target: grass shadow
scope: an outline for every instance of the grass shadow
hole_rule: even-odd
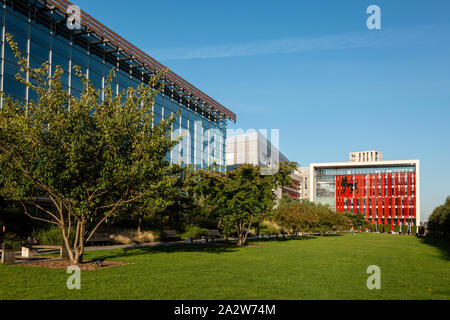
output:
[[[443,259],[448,260],[450,260],[450,241],[443,240],[431,238],[429,237],[420,237],[418,236],[422,243],[432,246],[438,249],[439,249],[443,256]]]
[[[98,260],[104,260],[117,258],[138,256],[142,255],[151,254],[170,253],[185,252],[195,252],[216,254],[220,254],[236,252],[239,249],[235,245],[226,243],[210,243],[206,244],[184,244],[162,245],[144,247],[134,248],[125,248],[121,249],[116,252],[103,255],[96,256],[95,259]]]

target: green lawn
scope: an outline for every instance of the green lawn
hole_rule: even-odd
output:
[[[213,247],[201,245],[183,245],[137,249],[88,252],[86,258],[106,256],[111,260],[134,262],[133,265],[118,266],[95,271],[83,271],[81,277],[81,290],[67,290],[66,285],[67,271],[29,267],[0,265],[0,299],[292,299],[450,299],[450,244],[438,241],[430,242],[408,236],[362,233],[362,234],[325,237],[303,240],[277,240],[252,242],[252,246],[242,248],[228,247]],[[381,290],[369,290],[366,285],[367,277],[366,270],[369,265],[378,265],[381,269]]]

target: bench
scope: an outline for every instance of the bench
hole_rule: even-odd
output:
[[[213,240],[216,239],[221,239],[222,237],[221,232],[220,234],[219,230],[215,229],[211,229],[209,230],[208,231],[208,238]]]
[[[160,236],[161,240],[165,241],[174,240],[180,240],[181,238],[181,236],[174,230],[162,230],[160,234]]]
[[[105,233],[96,233],[85,243],[92,245],[90,246],[99,245],[105,245],[109,244],[113,242],[113,239],[109,234]]]
[[[38,254],[38,253],[40,249],[45,250],[52,250],[59,251],[60,255],[60,258],[68,258],[69,256],[67,250],[64,246],[43,245],[34,245],[26,247],[22,247],[22,257],[25,257],[30,258]]]

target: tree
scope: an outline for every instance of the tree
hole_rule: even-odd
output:
[[[226,230],[234,228],[238,237],[237,246],[244,246],[253,223],[263,218],[264,214],[272,210],[275,204],[276,197],[273,191],[278,187],[292,184],[292,180],[289,176],[296,167],[296,163],[291,162],[280,165],[279,171],[273,175],[261,175],[261,166],[241,165],[235,170],[224,173],[204,171],[200,170],[197,176],[197,183],[195,190],[200,204],[205,208],[209,215],[214,217],[223,224]]]
[[[0,112],[0,186],[0,194],[21,203],[27,215],[34,219],[57,225],[60,229],[72,263],[82,262],[84,245],[107,218],[118,213],[121,206],[150,197],[165,180],[171,165],[163,158],[179,141],[170,139],[170,126],[175,120],[173,116],[152,126],[153,120],[152,107],[155,95],[161,90],[160,80],[161,74],[153,77],[148,85],[141,84],[137,89],[130,88],[115,97],[110,84],[114,76],[112,71],[106,82],[103,101],[100,94],[76,66],[74,68],[84,84],[80,99],[68,94],[61,83],[62,67],[57,67],[53,75],[49,74],[48,62],[33,70],[28,65],[28,61],[22,57],[10,34],[5,37],[17,56],[21,73],[16,76],[18,80],[35,92],[38,97],[37,101],[31,101],[26,105],[7,97]],[[50,200],[54,208],[43,207],[39,200],[41,196]],[[31,205],[42,211],[39,215],[31,215],[28,210]],[[73,243],[68,243],[72,232],[76,232]]]
[[[327,206],[304,200],[294,201],[282,202],[278,208],[274,211],[273,219],[281,226],[291,234],[295,234],[300,231],[305,232],[319,232],[324,233],[332,231],[336,231],[348,228],[350,222],[344,214],[333,211]]]
[[[446,198],[445,203],[435,208],[429,218],[428,223],[429,234],[433,237],[444,239],[450,239],[450,196]]]
[[[284,202],[284,200],[274,212],[273,218],[276,222],[279,225],[290,234],[294,235],[301,231],[305,232],[309,232],[314,230],[320,219],[314,209],[314,206],[311,206],[309,202],[303,201],[291,201]]]
[[[348,218],[352,225],[354,229],[364,229],[369,226],[369,224],[365,219],[364,215],[360,213],[355,213],[348,211],[343,214]]]
[[[332,231],[346,230],[352,224],[344,214],[335,211],[331,209],[328,206],[320,204],[316,204],[316,209],[318,214],[319,220],[318,225],[316,229],[317,232],[326,233]]]
[[[157,215],[161,217],[161,220],[166,220],[169,225],[189,217],[195,211],[196,207],[193,199],[189,191],[190,177],[193,172],[192,167],[175,164],[166,172],[166,179],[160,184],[155,189],[151,196],[146,197],[139,201],[135,210],[136,214],[138,217],[138,231],[140,233],[143,217],[147,215]]]

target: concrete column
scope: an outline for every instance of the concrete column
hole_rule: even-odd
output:
[[[30,258],[36,256],[37,254],[36,250],[30,249],[26,247],[22,247],[22,257],[25,257]]]
[[[60,250],[60,258],[65,259],[69,259],[69,255],[68,251],[65,246],[62,246]]]
[[[2,252],[1,263],[4,264],[8,265],[9,264],[15,264],[15,251],[12,249],[4,249],[6,250],[2,250]]]

